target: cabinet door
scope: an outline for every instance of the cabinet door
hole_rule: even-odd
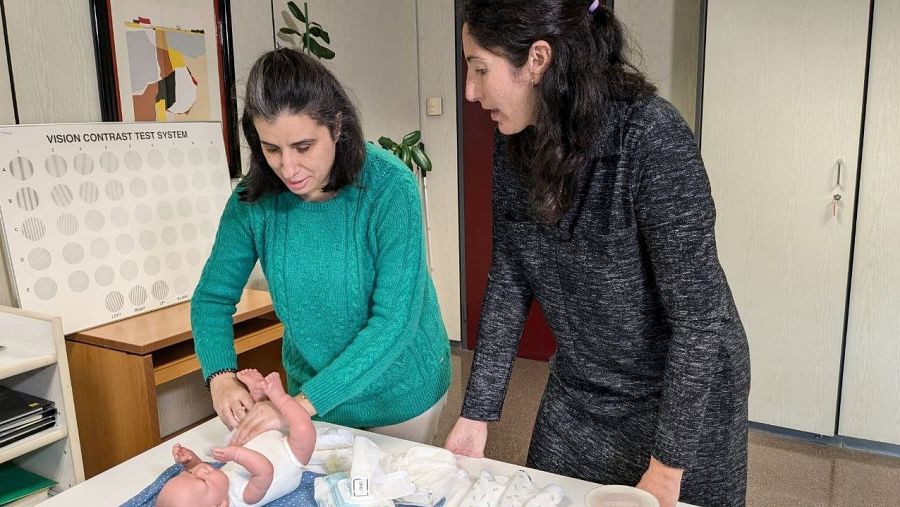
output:
[[[900,33],[896,29],[900,24],[900,4],[895,0],[878,0],[875,4],[871,50],[868,92],[858,208],[842,389],[839,434],[900,445],[900,313],[896,310],[900,297],[900,182],[900,100]]]
[[[820,434],[834,434],[835,426],[844,317],[863,96],[868,27],[869,2],[840,0],[753,0],[708,2],[703,104],[702,153],[709,172],[718,211],[717,234],[720,257],[731,286],[749,338],[752,364],[750,420]],[[833,207],[835,193],[842,197]]]

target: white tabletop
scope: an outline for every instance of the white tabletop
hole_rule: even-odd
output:
[[[161,472],[173,464],[171,446],[177,442],[196,451],[201,458],[212,460],[208,453],[211,447],[224,445],[228,436],[227,428],[217,419],[212,419],[121,464],[43,502],[40,506],[118,506],[152,483]],[[559,484],[567,495],[561,506],[583,506],[586,493],[599,485],[593,483],[489,459],[458,457],[458,466],[466,471],[475,479],[484,468],[497,475],[511,475],[518,469],[526,470],[537,485]],[[353,434],[367,437],[377,444],[382,450],[397,455],[402,454],[406,449],[421,444],[369,432],[348,428]],[[687,504],[679,503],[679,507],[692,507]],[[328,424],[315,422],[320,427]]]

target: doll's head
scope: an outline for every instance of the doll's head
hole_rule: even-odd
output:
[[[226,474],[220,470],[206,463],[200,463],[189,470],[182,472],[168,481],[161,490],[157,500],[157,507],[224,507],[228,505],[228,496],[229,480]]]

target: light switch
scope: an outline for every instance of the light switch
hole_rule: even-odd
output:
[[[442,99],[439,97],[427,97],[426,100],[426,116],[438,116],[442,115]]]

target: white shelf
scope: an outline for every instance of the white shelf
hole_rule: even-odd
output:
[[[0,448],[0,463],[4,463],[8,461],[19,457],[27,453],[45,446],[65,438],[68,434],[65,427],[55,426]]]
[[[0,463],[15,461],[16,465],[56,481],[55,491],[67,489],[84,480],[84,475],[65,344],[61,318],[0,305],[0,377],[0,385],[52,401],[57,409],[56,422],[54,426],[0,448]]]
[[[39,356],[12,361],[5,365],[0,359],[0,379],[4,379],[10,377],[56,363],[56,355],[48,355],[46,356]],[[6,352],[4,349],[0,354]]]
[[[0,346],[4,347],[0,352],[0,379],[6,378],[38,368],[53,364],[57,361],[56,343],[53,339],[53,320],[48,316],[40,316],[21,311],[16,313],[0,312]]]

